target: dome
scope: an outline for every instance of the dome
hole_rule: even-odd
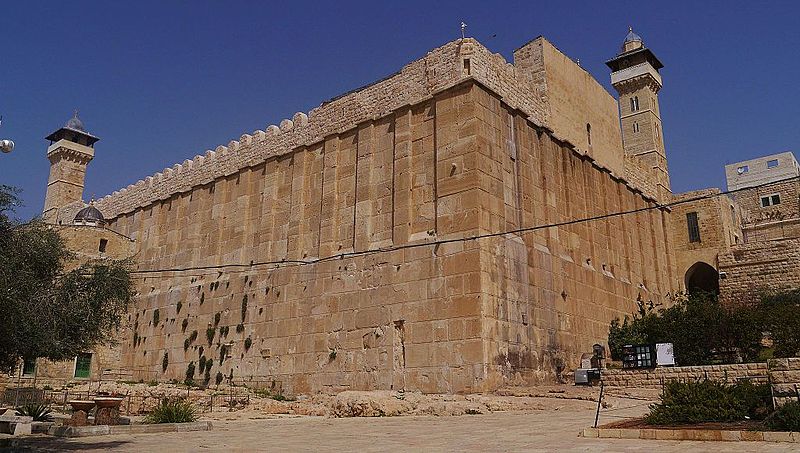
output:
[[[644,46],[642,38],[632,30],[632,27],[629,27],[629,31],[624,40],[622,47],[622,53],[624,53],[635,50],[643,48]]]
[[[72,119],[68,120],[64,127],[67,128],[80,131],[82,132],[86,132],[85,128],[82,122],[78,117],[77,109],[74,113]]]
[[[93,225],[102,225],[105,221],[102,213],[96,208],[91,204],[90,205],[80,210],[76,215],[74,220],[74,224]]]
[[[634,32],[633,33],[632,27],[629,27],[629,32],[626,36],[624,43],[637,42],[643,42],[642,38]]]

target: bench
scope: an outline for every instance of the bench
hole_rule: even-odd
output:
[[[13,410],[9,410],[4,414],[0,416],[0,433],[15,435],[31,434],[33,418],[29,416],[17,416]]]

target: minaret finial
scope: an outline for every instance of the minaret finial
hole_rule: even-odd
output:
[[[463,40],[465,37],[465,32],[467,25],[466,23],[462,21],[460,25],[461,31],[461,36]]]
[[[632,26],[629,26],[629,32],[632,32],[633,31]]]

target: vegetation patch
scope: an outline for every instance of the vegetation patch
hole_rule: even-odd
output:
[[[701,293],[678,297],[673,305],[667,309],[649,302],[638,301],[638,312],[629,317],[613,320],[610,325],[608,341],[612,359],[621,360],[623,346],[629,344],[673,343],[676,364],[685,366],[748,362],[775,357],[793,357],[800,353],[800,289],[776,293],[764,294],[759,303],[751,306],[726,307],[721,305],[716,295]],[[771,340],[772,347],[765,346],[765,332]]]
[[[52,412],[49,405],[44,404],[28,403],[16,408],[16,414],[19,416],[25,416],[32,417],[34,422],[48,422],[53,420],[52,416],[50,415]]]
[[[197,410],[191,402],[183,398],[173,399],[164,398],[144,419],[145,423],[159,424],[162,423],[186,423],[198,421],[198,415]]]
[[[194,361],[191,361],[187,366],[187,368],[185,372],[185,381],[186,385],[193,385],[194,381],[195,371],[195,366]]]
[[[772,413],[765,421],[766,426],[772,430],[777,431],[783,431],[800,432],[800,401],[792,401],[785,404]]]
[[[651,406],[651,411],[644,420],[650,425],[671,425],[694,424],[709,422],[733,422],[745,420],[761,420],[767,417],[771,409],[771,393],[769,384],[753,384],[748,381],[744,381],[731,385],[706,380],[695,382],[684,382],[674,381],[666,383],[659,403]]]

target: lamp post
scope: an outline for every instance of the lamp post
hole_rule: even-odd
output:
[[[15,145],[13,141],[8,139],[3,139],[1,140],[0,141],[0,150],[4,153],[9,153],[13,150]]]
[[[9,153],[13,150],[15,145],[13,141],[8,139],[3,139],[1,140],[0,141],[0,150],[4,153]],[[0,125],[2,125],[2,116],[0,116]]]

